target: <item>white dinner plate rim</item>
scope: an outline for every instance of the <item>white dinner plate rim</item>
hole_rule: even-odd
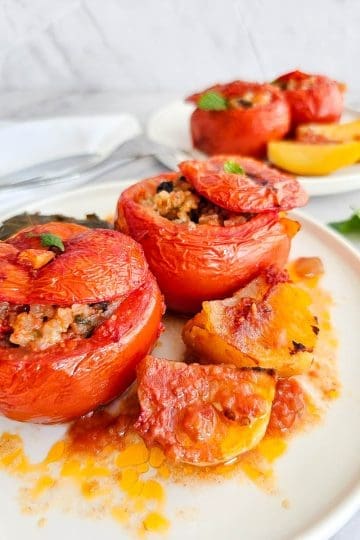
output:
[[[354,484],[333,510],[331,509],[322,517],[300,534],[295,537],[294,540],[325,540],[338,532],[357,511],[360,510],[360,478]],[[92,193],[101,190],[112,190],[119,189],[119,193],[137,181],[133,179],[126,180],[107,182],[100,185],[92,185],[86,186],[47,197],[41,198],[37,201],[21,205],[17,211],[17,213],[28,211],[37,211],[42,208],[42,212],[46,213],[45,205],[56,203],[57,200],[65,199],[70,196],[74,196],[81,195],[85,193]],[[342,248],[346,250],[353,259],[354,263],[360,265],[360,255],[359,251],[337,233],[302,211],[291,211],[292,216],[305,222],[313,228],[317,229],[320,234],[326,234]],[[3,216],[0,210],[0,223],[14,215],[14,211],[5,213]]]

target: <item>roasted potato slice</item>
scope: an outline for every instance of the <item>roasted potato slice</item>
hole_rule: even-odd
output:
[[[355,140],[331,143],[326,142],[317,144],[290,140],[283,140],[281,141],[273,141],[268,143],[268,158],[271,163],[278,167],[296,175],[311,176],[321,176],[330,174],[343,167],[352,165],[360,160],[360,140]]]
[[[339,124],[335,123],[323,124],[307,124],[298,126],[296,130],[296,140],[303,142],[317,143],[326,142],[345,142],[353,140],[360,140],[360,120],[355,120],[355,121]]]
[[[302,373],[308,370],[312,362],[318,328],[316,319],[310,310],[311,298],[306,291],[289,281],[285,273],[270,271],[252,281],[232,297],[224,300],[204,302],[201,312],[186,324],[183,331],[183,338],[187,346],[194,352],[201,362],[231,364],[241,367],[259,367],[267,369],[275,369],[282,378]]]
[[[141,412],[135,426],[149,446],[160,445],[169,459],[198,466],[207,466],[230,461],[257,445],[264,436],[270,418],[271,408],[275,393],[275,373],[262,370],[238,369],[233,366],[186,364],[148,356],[139,364],[137,372],[138,384],[138,394]]]

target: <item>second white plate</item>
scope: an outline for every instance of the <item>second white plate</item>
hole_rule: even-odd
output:
[[[155,141],[179,149],[187,151],[192,151],[192,145],[189,126],[190,126],[190,117],[194,107],[190,104],[185,103],[181,101],[175,101],[160,109],[153,114],[148,122],[147,131],[149,137]],[[328,176],[318,177],[299,177],[300,181],[310,196],[318,196],[349,192],[360,188],[360,163],[351,166],[345,167]],[[346,112],[346,121],[352,119],[359,118],[360,114]]]

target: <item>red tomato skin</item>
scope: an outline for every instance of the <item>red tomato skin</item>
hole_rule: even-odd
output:
[[[298,381],[293,378],[286,378],[284,379],[279,379],[276,386],[275,397],[272,406],[272,410],[270,420],[267,431],[270,435],[277,436],[284,433],[289,433],[296,425],[296,424],[304,413],[306,405],[304,391]]]
[[[251,83],[240,81],[234,81],[233,83],[218,85],[204,91],[215,90],[229,99],[250,90],[263,90],[271,93],[271,100],[268,104],[246,109],[229,109],[222,111],[207,111],[196,108],[192,114],[190,123],[193,146],[209,155],[220,154],[239,154],[256,157],[264,157],[266,153],[266,146],[268,141],[282,139],[288,131],[290,126],[290,117],[289,108],[281,92],[270,85],[266,84]],[[187,100],[195,103],[201,94],[195,94]]]
[[[159,183],[165,180],[175,180],[179,174],[171,173],[139,182],[122,193],[118,202],[115,227],[136,239],[142,245],[150,268],[157,280],[168,308],[178,312],[193,313],[199,310],[203,301],[229,296],[265,268],[272,265],[282,268],[287,259],[290,247],[291,234],[276,212],[270,212],[259,214],[243,225],[228,227],[202,225],[190,230],[186,224],[177,224],[155,214],[149,209],[138,203],[145,193],[153,193]]]
[[[275,81],[278,83],[286,83],[291,80],[302,81],[314,76],[315,81],[313,87],[306,89],[302,89],[284,90],[284,95],[289,105],[291,113],[291,126],[293,131],[299,124],[313,123],[325,123],[338,122],[343,111],[343,92],[339,83],[325,76],[319,75],[311,75],[298,71],[294,71],[281,76]]]
[[[66,306],[76,303],[88,303],[111,300],[129,294],[143,284],[148,272],[148,268],[141,246],[127,237],[115,231],[102,229],[88,229],[78,232],[74,231],[74,224],[62,224],[64,235],[58,235],[64,239],[65,251],[43,267],[35,271],[27,265],[22,264],[17,258],[21,250],[29,248],[44,248],[39,242],[39,238],[35,238],[30,234],[40,234],[39,229],[42,227],[49,231],[49,224],[37,226],[11,238],[9,243],[0,243],[0,301],[6,301],[17,304],[51,304]]]
[[[286,211],[304,205],[308,202],[308,197],[304,189],[295,177],[268,165],[263,162],[252,158],[235,155],[217,155],[204,161],[194,160],[185,161],[179,164],[179,169],[193,186],[195,190],[209,200],[221,207],[237,213],[246,212]],[[224,171],[224,165],[229,160],[239,164],[244,170],[244,174],[229,174]]]
[[[219,420],[214,407],[214,403],[232,410],[236,417],[251,419],[262,416],[266,411],[266,400],[256,390],[258,384],[271,387],[274,383],[274,375],[262,370],[238,370],[234,366],[189,364],[148,356],[139,363],[137,371],[138,395],[141,409],[140,414],[134,426],[139,432],[149,446],[160,445],[169,459],[176,461],[183,461],[195,464],[203,462],[212,465],[224,459],[221,449],[221,434],[228,425],[226,419]]]
[[[155,280],[149,272],[146,282],[123,301],[113,316],[98,327],[89,339],[73,339],[39,352],[30,352],[24,348],[0,348],[0,409],[1,413],[15,420],[42,423],[65,422],[87,413],[95,408],[112,400],[125,390],[135,377],[136,365],[152,348],[159,334],[161,319],[164,310],[162,297]]]

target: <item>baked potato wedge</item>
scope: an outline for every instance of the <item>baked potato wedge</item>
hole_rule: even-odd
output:
[[[187,346],[202,363],[232,364],[238,367],[258,367],[266,369],[274,369],[280,377],[287,377],[305,372],[310,368],[313,358],[313,351],[319,329],[316,318],[311,312],[311,298],[307,292],[290,281],[286,273],[271,270],[256,278],[230,298],[202,303],[202,311],[187,323],[183,330],[183,338]]]
[[[326,142],[345,142],[360,139],[360,120],[355,120],[355,121],[339,124],[335,123],[323,124],[307,124],[298,126],[296,130],[296,140],[303,142],[317,143]]]

